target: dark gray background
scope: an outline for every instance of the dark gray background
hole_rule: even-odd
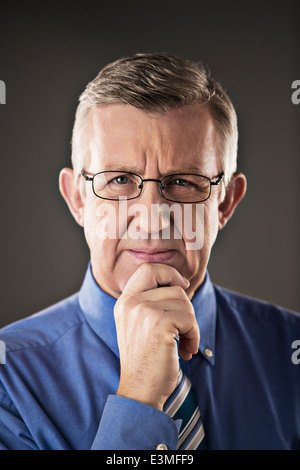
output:
[[[145,2],[135,1],[127,2],[92,2],[51,4],[37,3],[1,7],[0,32],[0,79],[5,81],[7,89],[7,104],[0,107],[1,205],[1,299],[0,325],[4,325],[34,312],[76,291],[80,286],[89,258],[82,230],[74,221],[58,191],[58,173],[63,166],[70,166],[70,141],[74,115],[79,95],[85,86],[105,64],[122,56],[138,52],[163,51],[206,62],[214,75],[224,83],[237,109],[240,127],[239,167],[248,177],[248,192],[231,221],[220,234],[211,257],[209,268],[213,281],[231,289],[300,311],[299,278],[299,196],[300,106],[291,104],[292,82],[300,78],[299,1],[175,1]]]

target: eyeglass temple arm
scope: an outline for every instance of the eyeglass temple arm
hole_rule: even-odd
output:
[[[93,177],[91,177],[87,176],[84,170],[81,170],[81,174],[86,180],[87,181],[92,181],[93,179]]]
[[[224,176],[224,172],[221,172],[218,176],[218,177],[217,181],[213,182],[211,182],[211,185],[219,185],[222,180]]]

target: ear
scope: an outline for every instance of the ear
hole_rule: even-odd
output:
[[[233,214],[235,209],[246,193],[247,183],[245,175],[237,172],[233,175],[231,180],[226,189],[226,194],[224,200],[220,203],[219,208],[219,230],[221,230],[226,224]]]
[[[83,216],[84,208],[84,204],[80,193],[79,184],[76,184],[74,180],[74,171],[70,168],[63,168],[60,173],[59,178],[59,187],[60,191],[68,206],[71,213],[78,224],[83,227],[83,223],[84,219]]]

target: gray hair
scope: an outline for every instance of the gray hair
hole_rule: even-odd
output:
[[[129,57],[122,58],[105,66],[93,80],[89,83],[79,99],[72,136],[72,164],[74,169],[75,177],[79,174],[88,157],[89,120],[88,116],[91,109],[102,105],[116,103],[128,104],[152,114],[161,114],[176,108],[197,104],[206,104],[211,113],[219,137],[218,141],[220,157],[225,175],[225,183],[229,182],[236,169],[238,134],[236,111],[224,88],[218,81],[211,77],[210,73],[202,63],[195,63],[188,60],[164,53],[140,53]]]

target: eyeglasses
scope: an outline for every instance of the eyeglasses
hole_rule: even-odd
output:
[[[124,199],[131,200],[139,197],[143,190],[145,181],[153,181],[159,183],[159,190],[162,197],[169,201],[183,203],[198,203],[206,201],[210,197],[212,186],[220,184],[224,176],[223,172],[216,176],[217,180],[213,183],[210,178],[198,174],[188,173],[178,173],[166,176],[161,179],[144,179],[140,176],[134,173],[123,171],[103,171],[90,176],[82,169],[81,174],[87,181],[91,181],[94,194],[101,199],[118,201]]]

